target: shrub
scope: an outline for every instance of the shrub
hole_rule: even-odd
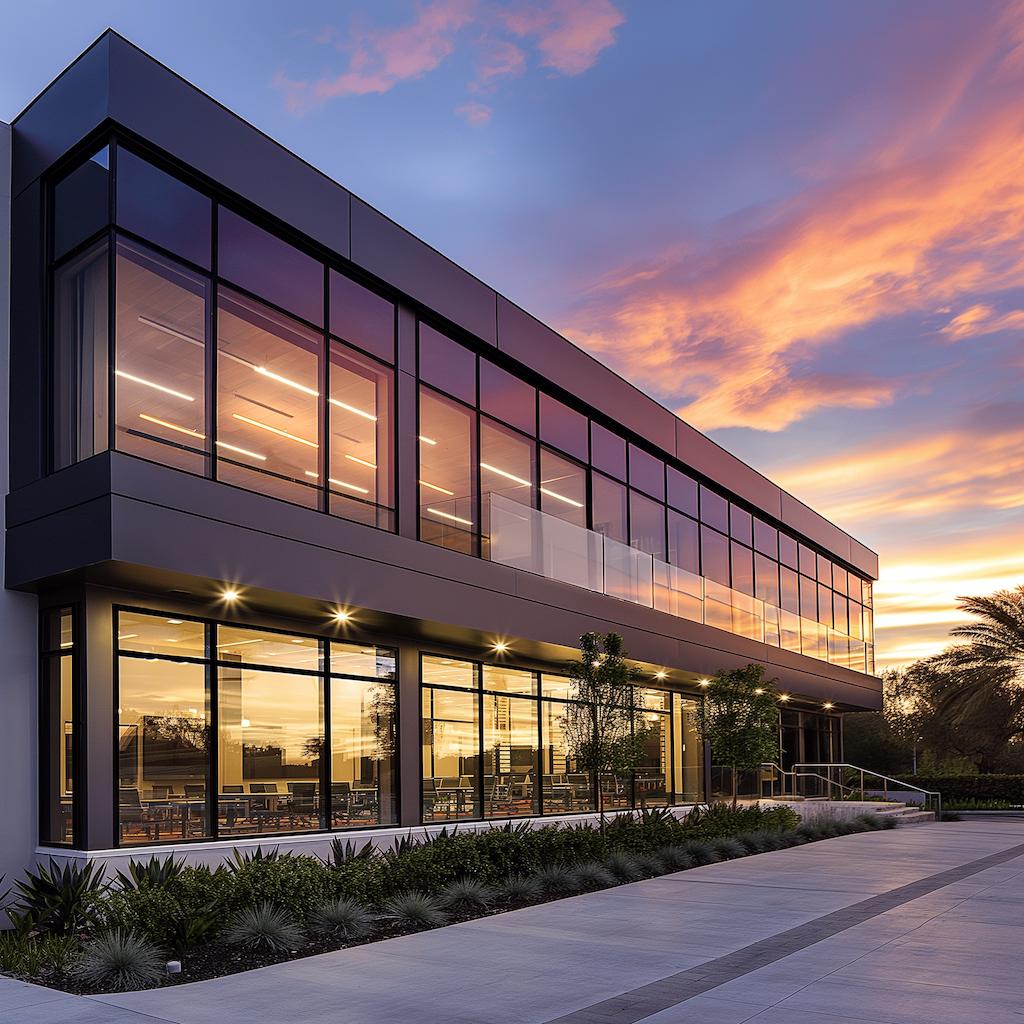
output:
[[[310,918],[311,927],[322,934],[339,935],[347,939],[364,937],[372,930],[373,918],[370,912],[362,905],[352,900],[342,898],[331,901],[315,909]]]
[[[952,822],[963,821],[963,816],[956,811],[943,811],[938,818],[939,821],[948,822]]]
[[[668,845],[657,850],[654,856],[658,858],[665,872],[685,870],[694,866],[693,857],[682,847],[678,845]]]
[[[560,864],[555,864],[541,869],[535,873],[533,877],[544,894],[552,897],[563,896],[578,891],[577,875],[569,868]]]
[[[636,857],[623,851],[615,851],[606,858],[604,865],[609,872],[617,879],[622,882],[629,882],[637,880],[643,877],[644,872]]]
[[[84,945],[82,955],[74,966],[74,973],[88,985],[112,991],[124,991],[143,988],[157,984],[163,976],[164,964],[160,951],[143,936],[131,931],[115,929],[100,934]]]
[[[653,877],[658,876],[664,873],[665,869],[660,859],[655,856],[648,854],[643,853],[635,855],[634,858],[638,869],[641,873],[641,877]]]
[[[285,909],[303,921],[317,908],[338,895],[335,871],[316,858],[308,856],[280,855],[274,857],[254,858],[234,870],[233,884],[225,895],[224,910],[230,914],[265,903]]]
[[[617,879],[599,862],[585,862],[574,867],[573,872],[575,883],[575,888],[582,891],[595,890],[609,887],[617,884]]]
[[[770,845],[767,837],[771,834],[766,832],[748,832],[739,834],[735,838],[736,842],[743,846],[745,850],[748,854],[756,854],[777,848],[773,845]]]
[[[450,883],[441,890],[439,897],[443,905],[448,908],[459,911],[485,910],[493,903],[497,895],[496,889],[488,884],[472,878],[463,878]]]
[[[748,851],[746,847],[735,838],[719,838],[710,841],[709,845],[723,860],[736,859],[747,855]]]
[[[247,907],[235,915],[224,935],[227,942],[253,950],[280,951],[295,949],[302,941],[302,931],[292,916],[282,908],[268,901],[264,901],[254,906]]]
[[[65,975],[72,968],[80,953],[80,946],[77,937],[61,935],[43,935],[36,937],[12,932],[0,933],[0,973],[34,980],[46,974],[55,975]]]
[[[976,775],[927,775],[907,776],[905,781],[921,788],[940,792],[944,803],[965,801],[974,799],[983,801],[994,800],[1005,801],[1012,806],[1024,806],[1024,774],[978,774]]]
[[[689,841],[681,845],[680,849],[690,857],[695,866],[703,866],[719,862],[722,858],[709,843],[697,841]]]
[[[95,923],[99,912],[101,895],[109,888],[103,877],[101,863],[93,861],[82,865],[71,862],[61,866],[50,856],[48,865],[38,865],[36,871],[27,871],[24,880],[14,883],[14,904],[7,908],[7,914],[15,928],[22,933],[33,931],[54,934],[71,934]]]
[[[413,891],[398,895],[387,901],[384,908],[387,915],[405,925],[423,928],[433,928],[444,924],[447,919],[440,901],[436,897],[420,892]]]
[[[336,835],[331,842],[331,852],[329,858],[323,861],[330,866],[339,867],[353,860],[362,859],[370,859],[376,850],[371,842],[366,842],[358,846],[351,840],[344,840]]]
[[[543,894],[543,889],[535,877],[518,874],[512,874],[507,877],[499,889],[501,897],[511,902],[530,902],[540,898]]]
[[[729,804],[715,803],[705,810],[697,806],[684,818],[681,824],[687,835],[692,838],[709,839],[731,836],[744,832],[755,831],[787,831],[797,827],[801,819],[791,807],[782,806],[762,807],[758,804],[734,809]]]
[[[256,847],[246,850],[233,849],[231,856],[226,862],[229,871],[236,873],[256,863],[270,862],[279,860],[291,855],[281,854],[278,848]]]

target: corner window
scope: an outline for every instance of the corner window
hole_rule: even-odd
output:
[[[76,734],[77,710],[76,636],[73,611],[70,607],[43,611],[41,632],[40,747],[40,840],[43,844],[73,846],[80,838],[76,833],[76,810],[75,801],[78,755]]]
[[[110,158],[109,146],[104,146],[55,184],[53,191],[53,240],[52,259],[58,260],[81,243],[86,241],[109,224],[110,216],[109,176]]]

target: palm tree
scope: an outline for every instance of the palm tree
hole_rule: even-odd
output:
[[[948,663],[961,668],[985,668],[1005,671],[1007,682],[1024,687],[1024,585],[1008,590],[1000,590],[987,597],[959,597],[959,607],[977,617],[977,621],[953,627],[952,636],[967,642],[947,652]]]

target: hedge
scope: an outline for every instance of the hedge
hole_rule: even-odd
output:
[[[977,775],[911,776],[905,777],[905,781],[921,788],[940,792],[944,801],[979,800],[1001,800],[1016,804],[1024,804],[1024,775],[994,774],[975,774]]]

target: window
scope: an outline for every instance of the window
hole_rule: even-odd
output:
[[[831,627],[833,623],[832,593],[829,588],[819,583],[817,587],[818,593],[818,618],[821,623]]]
[[[779,534],[777,529],[754,517],[753,524],[753,534],[755,550],[773,559],[779,559]]]
[[[332,269],[329,276],[330,288],[330,331],[339,338],[389,363],[393,363],[395,358],[395,305]]]
[[[666,556],[665,547],[665,510],[664,506],[648,498],[636,491],[630,490],[630,545],[645,552],[664,562]]]
[[[847,598],[834,592],[832,596],[833,620],[832,626],[839,632],[848,635],[851,633],[849,620],[849,606]]]
[[[205,369],[209,282],[134,243],[120,240],[117,245],[116,272],[117,299],[114,383],[115,387],[116,446],[119,450],[198,474],[207,473],[207,439]]]
[[[800,609],[800,591],[797,573],[782,565],[780,569],[780,608],[799,615]]]
[[[818,581],[828,587],[832,587],[832,564],[827,558],[820,554],[816,555],[817,569],[817,577]]]
[[[750,513],[734,504],[730,504],[730,534],[732,538],[749,547],[753,544],[752,531],[752,517]]]
[[[753,553],[749,548],[732,540],[731,547],[732,579],[731,585],[733,589],[752,596],[754,592]]]
[[[520,816],[539,813],[538,760],[538,703],[533,699],[486,692],[482,694],[483,712],[483,816],[487,818]],[[485,674],[484,687],[491,682]],[[532,673],[521,673],[529,678]]]
[[[541,509],[545,512],[581,527],[587,527],[586,488],[586,472],[583,467],[546,449],[541,449],[541,474],[540,485]]]
[[[536,393],[535,389],[503,369],[481,358],[479,362],[480,384],[480,408],[484,412],[532,436],[536,434]]]
[[[596,793],[592,776],[587,772],[580,770],[574,758],[570,756],[565,735],[565,704],[544,699],[541,704],[543,746],[541,751],[542,761],[542,789],[543,809],[545,814],[560,814],[593,811],[596,806]]]
[[[109,147],[105,146],[69,173],[53,187],[53,259],[57,260],[109,224]]]
[[[814,551],[808,546],[803,544],[799,544],[799,571],[803,574],[813,579],[816,575],[816,556]]]
[[[484,537],[490,537],[490,495],[495,494],[530,508],[534,507],[535,445],[531,440],[486,418],[481,416],[480,432],[481,505]]]
[[[701,555],[702,575],[727,587],[730,585],[729,554],[729,542],[725,536],[706,526],[701,526]]]
[[[755,588],[754,595],[771,607],[780,607],[779,566],[774,560],[756,552],[754,556]]]
[[[210,199],[120,146],[117,151],[116,216],[118,225],[207,270],[211,268],[211,242],[212,204]]]
[[[584,462],[588,460],[588,423],[586,417],[542,392],[540,396],[540,435],[542,440]]]
[[[779,537],[779,558],[781,563],[796,571],[798,567],[798,546],[796,541],[792,537],[780,532]]]
[[[475,413],[468,409],[421,386],[419,417],[419,474],[420,538],[430,543],[469,554],[476,554],[476,535],[479,531],[476,508]]]
[[[668,503],[674,508],[694,518],[698,518],[698,486],[696,481],[670,466],[667,469],[667,493]]]
[[[57,471],[108,448],[108,250],[106,242],[100,242],[55,270],[53,284],[53,336],[51,370],[51,416],[52,432],[51,467]]]
[[[669,562],[696,575],[700,575],[700,559],[698,526],[695,521],[670,509],[668,513]]]
[[[324,268],[318,261],[224,207],[219,207],[218,270],[220,276],[319,327],[324,326]]]
[[[627,463],[627,445],[625,440],[599,424],[592,422],[590,427],[591,439],[591,463],[593,467],[622,481],[626,481]]]
[[[665,468],[663,463],[645,451],[631,444],[629,448],[629,480],[631,487],[637,488],[662,502],[665,497]]]
[[[330,510],[333,514],[388,530],[393,529],[393,486],[392,393],[393,371],[333,339],[330,343],[329,385],[329,446],[330,472],[328,476]]]
[[[592,476],[592,529],[613,540],[624,544],[628,542],[627,517],[627,491],[623,485],[596,472]]]
[[[817,619],[817,588],[813,580],[806,576],[799,575],[800,611],[801,616],[810,619]]]
[[[845,569],[834,563],[832,570],[833,576],[833,588],[839,593],[845,596],[848,592],[849,582],[849,574]]]
[[[700,521],[724,534],[728,534],[729,522],[729,503],[725,498],[701,484],[700,489]]]
[[[41,612],[40,734],[40,842],[51,845],[73,845],[81,838],[77,835],[75,797],[79,753],[76,747],[77,702],[76,641],[73,609],[61,608]]]
[[[474,407],[477,402],[476,356],[470,350],[425,324],[419,323],[419,375],[422,380]]]
[[[313,508],[318,505],[320,364],[323,348],[322,336],[262,304],[223,289],[218,302],[217,437],[218,479]]]

